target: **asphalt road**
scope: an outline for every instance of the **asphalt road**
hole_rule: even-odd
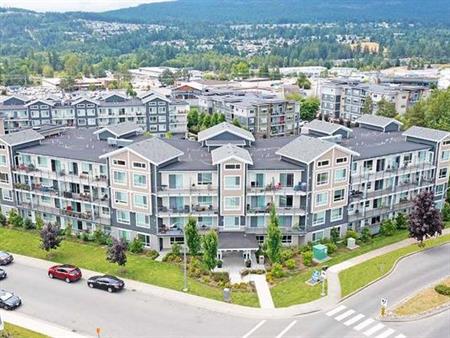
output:
[[[48,279],[46,270],[16,262],[5,268],[10,276],[5,280],[0,282],[0,288],[13,291],[23,299],[24,303],[22,307],[16,310],[33,317],[60,325],[74,331],[93,336],[97,327],[102,328],[102,338],[177,337],[236,337],[247,338],[266,337],[279,338],[290,337],[341,338],[345,337],[394,338],[410,337],[425,338],[450,338],[450,311],[414,323],[380,323],[375,319],[379,311],[380,297],[386,297],[390,304],[397,302],[421,287],[450,274],[450,244],[411,256],[401,261],[394,273],[345,301],[334,310],[291,318],[275,319],[268,318],[264,320],[231,316],[180,303],[172,302],[132,290],[114,294],[88,288],[85,279],[69,285],[62,281]],[[366,326],[360,324],[366,321]]]

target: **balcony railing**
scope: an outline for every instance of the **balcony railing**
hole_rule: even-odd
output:
[[[158,186],[158,193],[161,195],[171,195],[194,194],[216,194],[218,190],[218,187],[210,184],[206,185],[193,185],[189,187],[175,188],[171,188],[170,189],[168,185],[162,185]]]
[[[306,183],[299,183],[295,185],[288,187],[290,186],[284,186],[280,183],[276,184],[271,184],[263,186],[258,186],[252,185],[247,187],[247,192],[251,194],[256,194],[279,193],[284,193],[288,194],[297,193],[304,193],[307,191],[307,187]]]

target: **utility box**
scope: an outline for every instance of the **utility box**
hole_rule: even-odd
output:
[[[328,257],[327,250],[327,246],[322,244],[318,244],[313,246],[313,259],[316,261],[323,261],[327,259]]]
[[[265,263],[265,259],[264,255],[260,255],[259,258],[259,264],[264,265]]]
[[[356,244],[356,240],[354,238],[350,237],[347,240],[347,248],[351,250],[352,250],[358,247]]]
[[[227,288],[224,288],[223,292],[224,302],[231,303],[231,289]]]

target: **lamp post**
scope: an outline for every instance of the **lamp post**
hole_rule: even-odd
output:
[[[183,225],[183,251],[184,269],[184,286],[182,291],[185,292],[189,291],[188,290],[187,279],[187,262],[186,243],[186,239],[185,228]]]

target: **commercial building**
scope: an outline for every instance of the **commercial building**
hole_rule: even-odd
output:
[[[300,135],[256,139],[252,133],[225,122],[200,132],[197,141],[176,137],[169,139],[144,136],[136,125],[126,123],[100,128],[25,130],[0,137],[0,168],[1,210],[5,215],[12,208],[18,209],[21,214],[34,220],[38,214],[46,221],[72,227],[73,231],[89,231],[100,229],[129,241],[137,236],[149,247],[159,250],[168,249],[174,243],[183,241],[183,227],[189,217],[194,217],[201,232],[216,228],[219,234],[219,250],[252,250],[264,241],[271,207],[275,207],[283,235],[283,243],[287,245],[301,244],[330,236],[331,228],[343,235],[349,229],[360,230],[365,226],[376,234],[382,221],[400,212],[408,212],[416,195],[423,190],[435,191],[435,204],[440,209],[445,201],[450,164],[450,133],[431,129],[414,127],[402,132],[398,121],[376,116],[366,115],[359,119],[359,127],[351,129],[340,125],[317,120],[305,125]]]

